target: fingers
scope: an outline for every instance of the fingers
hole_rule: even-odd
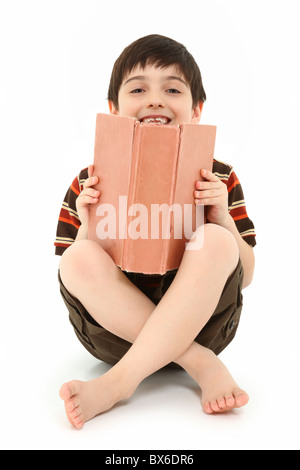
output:
[[[201,176],[207,180],[212,182],[216,182],[220,181],[218,177],[212,172],[208,170],[204,169],[201,169],[200,172]]]
[[[205,194],[201,194],[198,198],[198,195],[194,200],[195,204],[205,205],[209,205],[214,206],[219,204],[220,202],[220,197],[223,195],[218,195],[209,197],[204,195]]]
[[[99,200],[99,198],[94,198],[89,196],[83,195],[81,195],[81,196],[77,198],[76,203],[77,210],[81,210],[79,209],[89,205],[96,204]]]
[[[195,185],[196,191],[195,189],[194,194],[195,198],[209,198],[222,196],[225,190],[225,186],[224,183],[217,178],[217,181],[196,181]]]
[[[196,189],[201,190],[207,190],[219,188],[221,187],[223,183],[219,180],[216,182],[200,181],[196,181],[195,185]]]
[[[88,168],[88,177],[85,181],[83,187],[84,189],[95,185],[98,183],[99,179],[97,176],[93,175],[94,170],[94,166],[93,165],[89,165]]]
[[[96,204],[99,200],[99,198],[93,198],[89,196],[84,196],[84,195],[82,196],[77,198],[76,203],[77,212],[84,208],[89,206],[90,205]],[[80,215],[79,213],[79,217],[80,219]],[[80,220],[82,221],[81,218]]]
[[[206,190],[216,188],[218,183],[218,187],[221,187],[223,183],[222,182],[215,174],[210,171],[204,169],[200,169],[200,175],[207,181],[196,181],[196,189]]]
[[[87,188],[82,191],[77,199],[78,200],[78,204],[82,206],[89,204],[93,204],[99,201],[100,191],[96,190],[92,188]]]
[[[227,197],[227,188],[225,184],[215,175],[211,172],[207,170],[202,169],[200,172],[201,176],[207,180],[205,181],[196,181],[195,186],[196,190],[194,192],[195,204],[213,205],[218,204],[221,198]]]
[[[216,198],[222,196],[223,194],[222,188],[204,190],[201,188],[202,189],[201,191],[195,190],[194,193],[194,197],[200,199]]]
[[[91,187],[95,185],[99,182],[99,178],[96,176],[90,176],[90,177],[86,179],[83,186],[84,190],[87,188]]]
[[[76,201],[77,206],[82,207],[83,207],[89,204],[94,204],[98,202],[99,200],[100,195],[100,191],[94,188],[93,186],[97,184],[99,182],[99,178],[96,176],[92,176],[94,168],[92,164],[88,168],[88,177],[85,181],[83,187],[83,189],[79,195]]]

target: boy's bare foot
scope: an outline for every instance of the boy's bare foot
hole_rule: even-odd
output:
[[[71,424],[78,429],[82,428],[85,422],[91,419],[97,415],[112,408],[116,403],[123,399],[127,399],[133,392],[129,393],[120,390],[120,384],[113,380],[109,373],[107,373],[100,377],[86,382],[76,380],[65,383],[61,388],[59,393],[61,398],[65,403],[65,408],[68,419]]]
[[[245,405],[249,402],[249,397],[247,393],[238,387],[236,383],[225,366],[217,356],[211,351],[207,350],[207,360],[206,367],[202,367],[200,378],[198,382],[202,391],[202,402],[203,410],[208,414],[225,412]]]
[[[60,390],[60,397],[64,400],[66,413],[69,421],[72,425],[78,429],[82,428],[85,422],[91,419],[97,415],[110,409],[118,402],[131,396],[136,388],[137,384],[129,388],[127,380],[123,381],[113,372],[116,368],[112,368],[109,372],[100,377],[87,382],[75,380],[64,384]],[[208,414],[225,412],[246,405],[249,400],[248,394],[244,390],[240,389],[221,360],[210,350],[203,348],[201,356],[201,363],[198,368],[193,369],[190,374],[198,383],[202,391],[202,402],[203,410]],[[198,370],[198,377],[196,377],[196,370]]]

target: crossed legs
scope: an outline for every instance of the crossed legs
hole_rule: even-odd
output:
[[[220,412],[245,405],[248,400],[248,394],[239,388],[222,362],[209,350],[194,342],[195,338],[205,325],[215,310],[225,283],[237,265],[239,253],[234,237],[226,230],[216,225],[208,224],[200,229],[204,231],[204,247],[200,250],[186,250],[176,276],[160,303],[156,306],[116,267],[109,256],[96,244],[87,240],[77,242],[66,251],[61,259],[60,272],[63,283],[70,292],[81,301],[92,317],[102,326],[116,335],[125,339],[133,344],[121,360],[104,375],[88,382],[72,381],[63,385],[60,391],[60,397],[64,400],[68,419],[76,428],[81,428],[85,421],[110,408],[118,401],[130,397],[143,379],[172,361],[182,366],[199,385],[202,391],[202,405],[207,413]]]

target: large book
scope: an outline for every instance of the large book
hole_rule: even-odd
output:
[[[97,114],[94,156],[94,175],[99,176],[99,183],[95,188],[101,191],[99,203],[90,207],[88,238],[100,244],[122,270],[147,274],[162,274],[179,267],[184,252],[189,241],[189,249],[201,249],[201,240],[195,238],[196,229],[204,222],[204,207],[194,203],[195,182],[201,179],[200,172],[201,168],[212,170],[216,131],[216,126],[193,124],[183,124],[179,126],[147,123],[142,123],[133,118],[102,114]]]

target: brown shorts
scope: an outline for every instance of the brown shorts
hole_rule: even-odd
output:
[[[224,288],[218,304],[211,318],[195,339],[195,341],[218,354],[231,342],[235,335],[238,326],[242,308],[242,294],[243,268],[240,260],[235,270],[228,279]],[[71,295],[64,286],[58,273],[61,293],[69,312],[69,318],[72,325],[78,338],[85,348],[94,356],[98,359],[112,365],[118,362],[131,346],[131,344],[106,330],[97,323],[90,315],[80,301]],[[162,276],[154,276],[160,280],[159,287],[145,287],[145,275],[124,272],[125,275],[157,305],[160,300],[165,293],[175,277],[177,270],[169,272]],[[172,363],[172,367],[180,367]]]

